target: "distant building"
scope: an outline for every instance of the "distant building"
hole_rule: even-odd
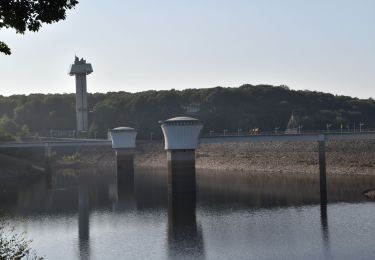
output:
[[[49,137],[66,138],[75,138],[76,136],[76,131],[74,130],[57,130],[51,129],[49,132]]]
[[[187,114],[196,114],[200,112],[200,104],[198,103],[189,103],[191,104],[183,105],[183,108]]]
[[[287,124],[287,127],[285,131],[285,134],[297,134],[298,132],[299,127],[299,123],[296,117],[296,116],[293,115],[295,114],[292,114]]]

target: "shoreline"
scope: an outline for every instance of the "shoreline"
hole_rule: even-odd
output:
[[[315,142],[267,142],[263,143],[238,143],[216,144],[202,144],[196,151],[196,169],[225,170],[232,170],[248,172],[279,173],[287,173],[312,174],[319,173],[318,156],[318,144]],[[362,175],[375,175],[375,141],[369,141],[327,141],[326,146],[326,152],[327,174]],[[152,143],[139,143],[135,157],[135,165],[143,167],[167,168],[166,154],[163,142],[154,142]]]
[[[256,173],[279,174],[319,174],[318,157],[318,146],[316,142],[266,142],[264,143],[238,143],[216,144],[202,144],[196,151],[196,166],[197,170],[217,170],[238,171],[246,173],[256,172]],[[328,141],[326,144],[327,175],[375,175],[375,141],[367,141]],[[51,163],[51,167],[56,168],[65,168],[96,167],[103,168],[115,166],[116,159],[114,150],[109,147],[98,147],[94,148],[79,148],[73,152],[80,154],[76,160],[65,160],[67,154],[58,153]],[[134,158],[134,163],[135,167],[149,168],[167,168],[167,157],[163,141],[139,141],[137,145]],[[12,172],[21,167],[13,169],[9,165],[0,169],[0,178],[7,176],[10,168]],[[19,163],[22,159],[14,158],[10,160],[16,166],[20,166]],[[22,176],[22,174],[16,174],[13,176]],[[23,167],[22,170],[27,170],[27,167]]]

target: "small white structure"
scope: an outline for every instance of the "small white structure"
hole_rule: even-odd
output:
[[[118,127],[111,130],[110,134],[112,142],[112,147],[116,152],[116,160],[118,173],[123,174],[119,177],[124,178],[128,181],[132,182],[134,179],[134,150],[136,146],[136,138],[137,132],[134,128],[128,127]]]
[[[76,55],[74,63],[71,65],[68,74],[71,76],[75,76],[76,80],[76,113],[77,131],[82,132],[88,132],[88,122],[87,99],[87,90],[86,75],[87,75],[93,72],[92,66],[88,63],[83,58],[79,59]]]
[[[199,141],[199,135],[203,125],[201,121],[197,119],[189,117],[176,117],[161,122],[161,127],[164,135],[165,143],[165,150],[194,150],[198,147]]]
[[[137,146],[135,144],[137,132],[134,128],[128,127],[118,127],[111,130],[110,133],[111,138],[112,142],[112,148],[117,150],[118,149],[133,149]]]

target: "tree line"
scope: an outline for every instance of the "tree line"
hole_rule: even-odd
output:
[[[204,122],[203,133],[215,132],[221,134],[225,128],[228,132],[235,132],[240,129],[245,132],[258,127],[262,131],[273,131],[278,127],[280,131],[285,130],[292,113],[304,130],[317,130],[326,129],[327,125],[334,128],[352,129],[362,121],[365,128],[375,128],[375,101],[371,99],[363,99],[305,90],[291,90],[287,86],[253,85],[246,84],[237,88],[219,87],[205,89],[167,90],[156,91],[152,90],[135,93],[121,92],[95,93],[88,95],[89,125],[89,137],[105,138],[109,129],[120,126],[130,126],[138,129],[138,137],[143,139],[154,138],[163,138],[158,121],[177,116],[192,116],[198,118]],[[51,129],[60,130],[74,130],[76,126],[75,111],[75,94],[33,94],[27,95],[0,96],[0,141],[32,138],[40,136],[47,136]],[[195,107],[195,111],[188,111],[191,106]]]

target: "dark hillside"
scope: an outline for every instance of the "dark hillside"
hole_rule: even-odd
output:
[[[304,130],[313,130],[326,129],[326,124],[332,124],[331,129],[339,129],[342,125],[345,130],[359,127],[359,122],[365,122],[365,128],[375,128],[375,101],[371,99],[363,100],[345,96],[337,96],[325,93],[309,91],[294,91],[284,86],[256,85],[244,85],[238,88],[228,88],[218,87],[207,89],[189,89],[181,91],[174,90],[162,91],[147,91],[135,93],[115,92],[89,94],[89,106],[90,136],[105,137],[108,129],[118,126],[132,126],[138,129],[140,138],[149,138],[152,131],[155,138],[162,138],[158,120],[183,115],[191,115],[204,121],[204,132],[207,133],[211,130],[215,132],[221,132],[226,129],[230,132],[236,132],[238,128],[246,132],[254,128],[259,128],[263,131],[272,131],[278,126],[281,130],[285,129],[292,112]],[[34,94],[27,96],[19,95],[7,97],[0,96],[0,116],[14,123],[21,129],[24,124],[30,132],[45,135],[52,129],[62,129],[71,130],[75,129],[75,94]],[[0,134],[7,134],[7,129],[0,122]]]

